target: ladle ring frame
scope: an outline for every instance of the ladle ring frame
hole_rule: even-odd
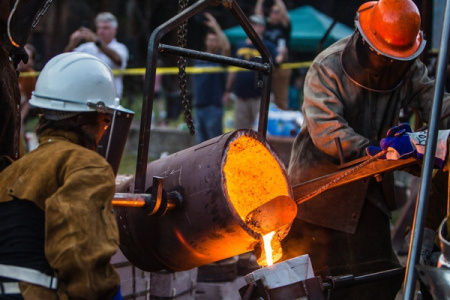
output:
[[[136,193],[143,193],[146,189],[145,185],[148,159],[148,152],[150,137],[150,132],[154,94],[154,87],[156,74],[158,55],[161,52],[210,61],[257,71],[262,73],[262,93],[258,127],[258,132],[265,138],[266,133],[272,76],[273,63],[270,53],[267,48],[254,30],[249,21],[237,3],[233,1],[200,0],[164,23],[154,30],[150,38],[148,45],[148,55],[144,86],[144,90],[140,130],[138,155],[136,169],[134,189]],[[168,45],[160,44],[161,39],[168,33],[187,20],[212,5],[222,4],[230,10],[244,30],[261,55],[261,62],[253,62],[235,58],[187,49]]]

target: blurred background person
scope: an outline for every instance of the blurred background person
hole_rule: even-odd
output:
[[[118,22],[116,17],[112,14],[108,12],[100,12],[95,19],[96,30],[95,34],[92,30],[83,26],[71,34],[69,42],[65,48],[65,52],[69,52],[71,51],[88,53],[93,55],[105,62],[113,70],[123,70],[126,68],[129,55],[129,51],[125,45],[117,41],[116,36],[118,28]],[[115,75],[115,83],[117,96],[122,99],[123,91],[123,75]]]
[[[263,38],[277,45],[277,49],[280,53],[285,52],[283,60],[278,63],[281,64],[288,61],[288,49],[290,41],[290,36],[292,28],[288,11],[283,1],[284,0],[274,0],[269,12],[267,19],[264,13],[264,6],[265,0],[257,0],[254,10],[255,14],[260,16],[266,18],[266,28],[263,35]],[[279,64],[273,68],[272,87],[272,91],[275,104],[281,109],[286,110],[288,107],[288,92],[292,70],[290,69],[283,69]]]
[[[206,72],[202,72],[193,76],[193,93],[194,99],[196,136],[197,144],[217,136],[223,134],[224,97],[223,97],[226,80],[226,73],[222,72],[215,72],[209,73],[206,68]],[[227,56],[230,56],[230,43],[214,17],[206,11],[203,15],[205,19],[204,23],[208,28],[204,42],[204,50],[208,53]],[[221,67],[222,65],[218,63],[200,60],[194,60],[194,67]]]
[[[25,121],[30,111],[30,106],[29,101],[31,97],[31,94],[35,87],[36,83],[36,77],[34,74],[30,74],[30,72],[35,72],[34,66],[36,59],[36,50],[34,46],[30,44],[26,44],[24,48],[28,55],[28,61],[26,64],[22,61],[18,64],[17,71],[21,73],[29,73],[27,74],[22,74],[18,79],[21,101],[20,100],[21,123],[21,139],[20,148],[21,156],[27,151],[29,151],[28,146],[26,140],[26,130]]]
[[[226,88],[224,96],[226,101],[228,101],[232,92],[235,96],[234,123],[235,129],[241,129],[245,128],[250,129],[254,129],[256,119],[259,113],[262,90],[256,86],[255,72],[243,71],[245,72],[230,72],[228,75]],[[285,53],[277,51],[275,44],[263,38],[266,24],[265,19],[259,15],[251,15],[249,20],[256,33],[263,42],[272,56],[274,65],[277,65],[284,60]],[[236,44],[233,56],[237,58],[251,61],[255,61],[261,55],[257,50],[249,38],[241,41]]]

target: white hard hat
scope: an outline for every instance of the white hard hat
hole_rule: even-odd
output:
[[[120,106],[120,101],[116,94],[113,75],[111,69],[104,62],[92,55],[80,52],[70,52],[61,54],[54,57],[47,63],[41,72],[37,80],[35,89],[30,100],[31,105],[55,112],[61,119],[65,113],[69,117],[73,113],[97,111],[102,112],[112,113],[117,110],[128,113],[133,113],[132,111]]]

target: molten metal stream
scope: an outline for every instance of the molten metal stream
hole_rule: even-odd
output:
[[[269,266],[273,265],[273,261],[272,252],[271,242],[275,234],[275,231],[273,231],[267,234],[262,237],[264,242],[264,249],[266,257],[267,266]]]

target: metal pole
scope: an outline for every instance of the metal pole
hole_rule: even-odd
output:
[[[230,9],[230,10],[234,17],[238,20],[244,31],[252,42],[255,47],[261,55],[262,59],[262,63],[267,65],[269,67],[269,71],[263,73],[262,84],[262,92],[259,116],[258,127],[258,131],[265,139],[267,131],[268,115],[270,100],[270,95],[272,83],[273,63],[273,59],[269,51],[263,42],[256,33],[253,28],[249,21],[241,9],[234,1],[233,4]]]
[[[448,44],[450,28],[450,0],[447,0],[442,30],[441,42],[438,59],[434,94],[432,110],[423,166],[421,177],[421,182],[419,194],[415,212],[415,216],[412,231],[408,259],[406,269],[406,277],[404,283],[404,299],[414,299],[416,280],[416,274],[414,269],[414,265],[419,262],[419,258],[422,241],[422,236],[426,214],[427,214],[428,204],[429,189],[434,163],[439,123],[440,119],[442,104],[447,63],[448,63]]]
[[[209,53],[200,51],[173,46],[164,44],[160,44],[158,48],[159,52],[172,54],[186,57],[204,60],[243,68],[263,72],[270,72],[270,66],[264,63],[260,63],[226,56]]]

